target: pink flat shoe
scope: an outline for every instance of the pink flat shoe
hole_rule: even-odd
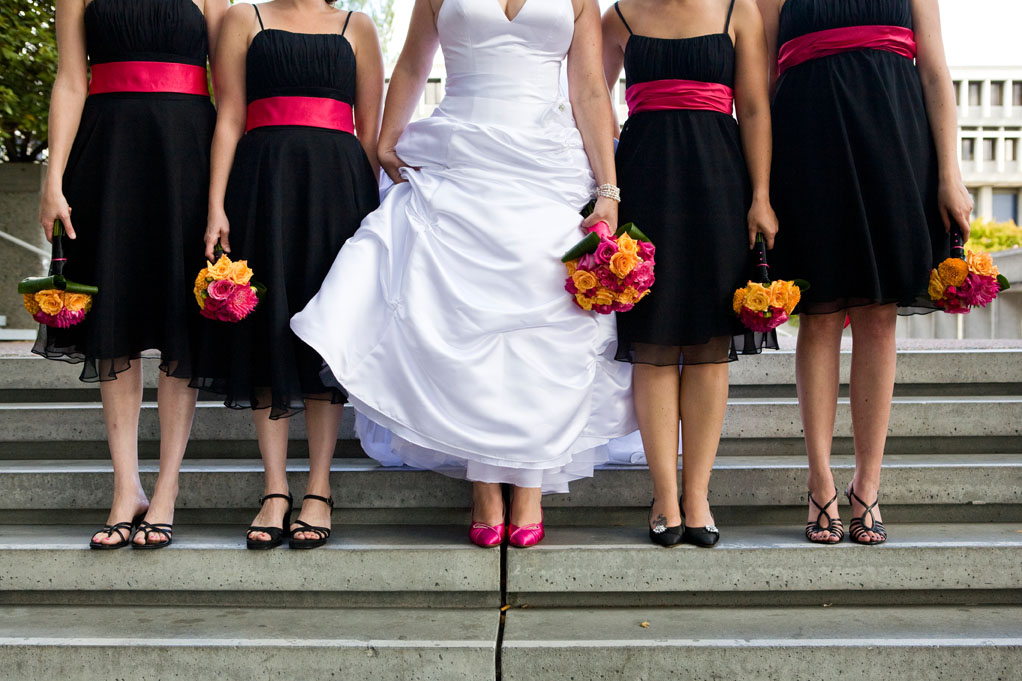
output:
[[[503,542],[505,531],[505,524],[502,522],[494,527],[481,522],[477,522],[473,521],[470,527],[469,536],[470,540],[476,545],[485,548],[489,548],[499,546]]]
[[[545,535],[545,531],[542,519],[539,523],[520,526],[509,524],[509,543],[515,547],[524,548],[536,545],[544,539]]]

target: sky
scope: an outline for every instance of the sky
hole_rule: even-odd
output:
[[[980,66],[1022,66],[1022,0],[939,0],[946,51],[949,65],[953,67]],[[410,12],[415,0],[395,0],[395,25],[390,54],[396,58],[408,26]],[[613,0],[599,0],[603,8],[609,7]],[[552,0],[527,0],[531,2],[548,2]],[[475,0],[481,2],[498,0]]]

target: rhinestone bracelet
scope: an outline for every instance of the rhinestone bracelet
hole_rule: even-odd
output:
[[[599,197],[609,198],[620,203],[621,197],[620,189],[616,186],[611,184],[604,184],[597,187],[596,195]]]

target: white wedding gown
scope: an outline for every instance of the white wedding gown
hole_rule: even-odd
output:
[[[397,154],[412,168],[401,170],[407,182],[394,185],[340,252],[318,295],[291,322],[294,332],[320,354],[358,412],[356,429],[368,454],[387,464],[403,463],[477,481],[502,482],[566,493],[569,481],[592,474],[593,466],[607,460],[607,441],[635,431],[630,365],[614,361],[616,330],[614,318],[578,310],[562,287],[567,273],[559,257],[581,238],[579,210],[594,196],[594,178],[567,100],[561,95],[560,74],[574,31],[572,0],[528,0],[517,17],[509,22],[496,0],[445,0],[436,21],[448,73],[446,96],[432,117],[409,124],[397,146]]]

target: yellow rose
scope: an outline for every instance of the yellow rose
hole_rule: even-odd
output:
[[[640,301],[650,294],[651,293],[651,289],[646,289],[642,294],[637,297],[635,301],[636,303]]]
[[[801,289],[796,285],[791,285],[784,308],[787,314],[791,315],[794,309],[800,301],[801,297]]]
[[[952,286],[959,286],[965,281],[969,271],[969,267],[966,262],[958,258],[948,258],[938,266],[937,271],[941,281]]]
[[[231,263],[229,270],[228,278],[234,283],[238,285],[247,285],[253,276],[253,270],[247,266],[247,261],[243,260]]]
[[[210,278],[211,279],[208,268],[204,267],[197,275],[194,286],[195,291],[204,291],[208,286]]]
[[[34,294],[23,294],[24,305],[29,314],[33,315],[39,312],[40,308],[36,301],[35,302]]]
[[[615,299],[615,293],[609,289],[602,286],[596,293],[593,299],[593,303],[599,305],[610,305],[614,303]]]
[[[588,311],[592,311],[592,299],[589,298],[582,294],[576,294],[575,298],[578,303],[584,310]]]
[[[226,279],[228,276],[232,262],[230,260],[226,255],[221,255],[217,262],[215,264],[207,261],[207,268],[209,276],[216,280]]]
[[[733,297],[733,310],[735,314],[739,314],[744,303],[747,292],[745,286],[736,290]]]
[[[628,234],[622,234],[617,241],[618,251],[631,254],[637,254],[638,250],[638,242],[630,237]]]
[[[750,310],[756,312],[761,312],[766,310],[770,301],[769,291],[765,287],[758,283],[750,282],[747,287],[747,292],[744,304]]]
[[[768,290],[769,296],[769,306],[772,308],[784,308],[787,302],[790,289],[792,284],[787,281],[778,280],[773,282]]]
[[[630,304],[636,302],[639,298],[639,292],[633,287],[629,286],[623,291],[616,295],[616,301],[622,304]]]
[[[51,315],[55,315],[59,313],[63,307],[63,296],[62,292],[54,289],[39,291],[35,295],[36,302],[44,313]]]
[[[585,270],[578,270],[571,275],[576,288],[580,292],[584,292],[597,286],[598,282],[597,278],[592,273]]]
[[[573,276],[577,270],[577,266],[578,260],[571,260],[565,263],[569,276]]]
[[[622,278],[628,275],[638,263],[638,256],[634,253],[629,253],[619,250],[619,252],[614,254],[611,258],[610,263],[610,270],[617,276]]]
[[[928,288],[928,293],[931,299],[935,301],[942,299],[945,293],[947,287],[941,279],[937,270],[935,269],[930,271],[931,273]]]
[[[64,304],[66,309],[72,312],[77,312],[81,310],[87,310],[91,305],[91,296],[84,294],[66,293],[64,299]]]
[[[999,273],[997,268],[993,265],[992,256],[988,253],[981,253],[969,251],[967,257],[968,268],[972,272],[982,276],[992,276],[996,277]]]

